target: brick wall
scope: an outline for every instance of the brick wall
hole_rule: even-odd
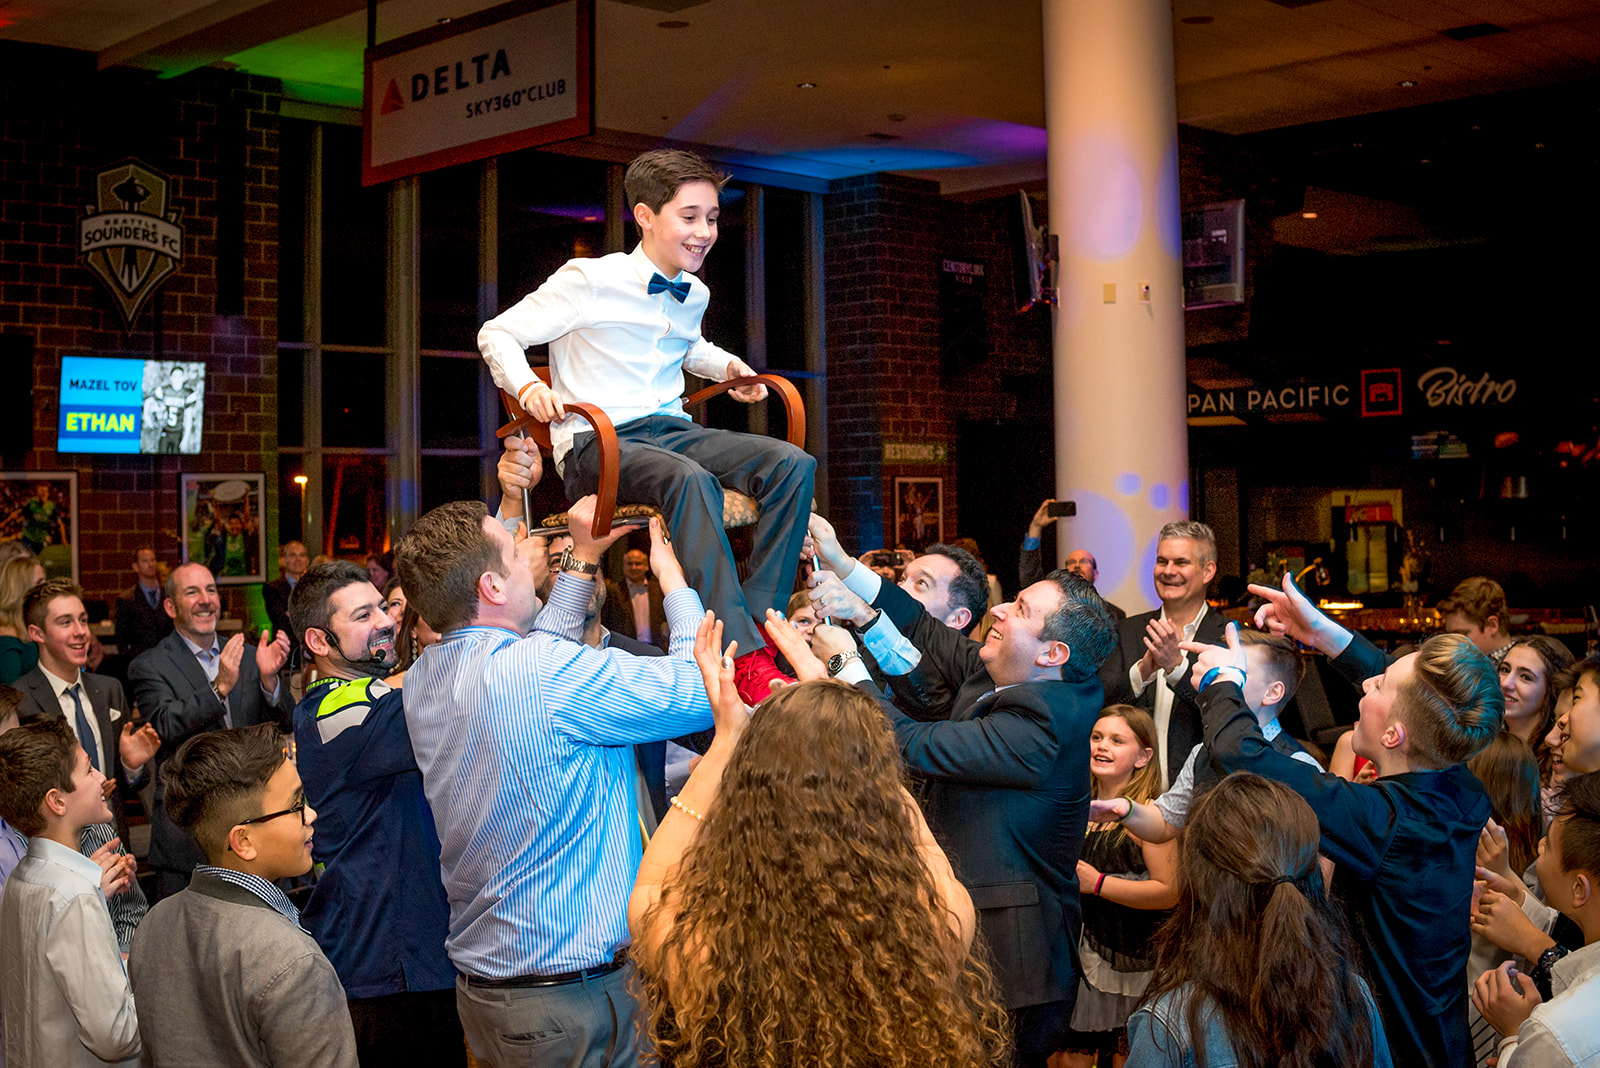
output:
[[[894,543],[893,485],[895,477],[943,477],[945,538],[963,534],[957,473],[959,430],[965,420],[1014,419],[1034,405],[1050,405],[1048,314],[1039,308],[1019,317],[1012,287],[1012,239],[1007,197],[967,202],[942,199],[934,183],[882,173],[835,181],[826,199],[824,226],[827,280],[829,464],[833,518],[848,546],[862,549]],[[945,257],[984,263],[986,272],[984,311],[988,340],[988,357],[954,375],[941,375],[940,264]],[[946,446],[950,459],[944,464],[885,464],[882,459],[884,442],[924,442]],[[1012,443],[1006,462],[1053,464],[1053,443]],[[1033,504],[1018,520],[1024,526]]]
[[[0,42],[0,333],[32,339],[32,447],[19,460],[29,470],[76,470],[79,474],[80,576],[89,598],[109,599],[132,583],[129,569],[135,548],[150,543],[169,565],[179,562],[179,472],[263,472],[267,475],[262,535],[276,529],[276,466],[278,83],[212,68],[164,81],[140,72],[96,71],[94,54]],[[60,359],[64,354],[202,360],[207,368],[203,454],[185,457],[58,455],[55,450]],[[112,299],[76,253],[76,222],[93,198],[96,170],[129,156],[168,174],[186,236],[183,262],[128,329]],[[241,222],[219,231],[219,216]],[[10,379],[15,389],[25,380],[20,369]]]

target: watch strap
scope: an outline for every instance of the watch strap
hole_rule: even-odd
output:
[[[855,651],[845,653],[839,653],[831,656],[826,665],[829,677],[835,677],[853,660],[861,660],[860,654]]]
[[[589,563],[578,560],[572,552],[570,545],[563,551],[557,570],[574,572],[592,577],[600,572],[600,565],[596,563]]]

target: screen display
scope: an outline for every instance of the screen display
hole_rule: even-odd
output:
[[[205,385],[205,364],[198,362],[69,356],[62,359],[57,449],[60,453],[196,454],[200,451]]]

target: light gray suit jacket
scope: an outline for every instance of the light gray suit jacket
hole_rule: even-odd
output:
[[[202,872],[194,875],[187,889],[154,905],[134,937],[129,966],[143,1048],[143,1065],[155,1067],[205,1065],[358,1068],[355,1039],[344,988],[315,939],[248,890]]]

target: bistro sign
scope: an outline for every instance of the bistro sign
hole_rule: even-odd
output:
[[[1505,407],[1517,396],[1518,384],[1516,378],[1498,378],[1488,371],[1467,371],[1442,364],[1424,369],[1411,376],[1394,368],[1358,371],[1351,380],[1311,381],[1218,388],[1188,387],[1187,415],[1192,418],[1263,415],[1290,413],[1313,413],[1331,417],[1344,416],[1367,417],[1401,415],[1407,408],[1480,410]]]

